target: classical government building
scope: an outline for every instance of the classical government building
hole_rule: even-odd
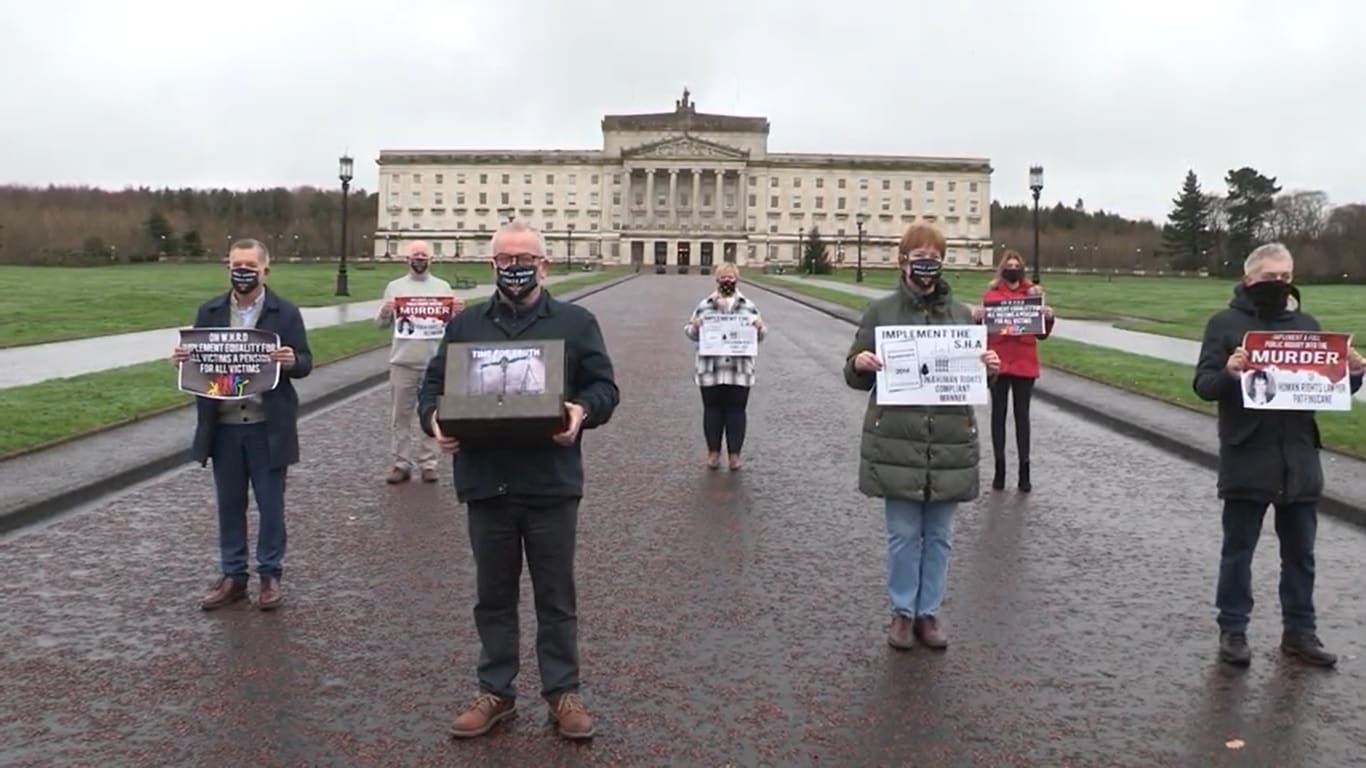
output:
[[[832,259],[854,266],[861,232],[863,261],[867,267],[894,266],[897,240],[908,225],[917,221],[936,223],[948,237],[947,262],[964,267],[990,263],[990,164],[986,158],[770,153],[768,119],[698,112],[686,89],[670,112],[604,116],[601,151],[383,150],[379,157],[379,228],[373,238],[375,257],[396,256],[405,242],[419,238],[432,244],[435,259],[486,260],[489,238],[500,222],[519,217],[544,233],[553,260],[656,267],[668,271],[706,270],[723,260],[750,266],[798,264],[803,243],[817,229]]]

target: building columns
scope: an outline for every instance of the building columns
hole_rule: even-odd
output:
[[[646,212],[649,219],[653,220],[655,209],[655,202],[654,183],[655,169],[651,168],[646,170]]]
[[[669,178],[669,193],[666,214],[671,225],[676,225],[678,221],[678,209],[677,186],[678,168],[668,168]]]
[[[701,178],[701,170],[694,168],[691,173],[692,179],[692,184],[690,217],[692,221],[696,222],[700,220],[700,216],[701,200],[700,196]]]
[[[723,169],[717,169],[715,176],[715,192],[714,209],[716,213],[716,221],[719,226],[722,219],[725,170]]]

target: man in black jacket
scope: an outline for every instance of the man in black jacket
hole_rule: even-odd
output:
[[[448,325],[441,346],[428,364],[419,394],[418,411],[421,424],[446,453],[453,453],[456,495],[468,508],[468,530],[476,565],[478,594],[474,617],[482,648],[478,669],[479,693],[452,723],[451,735],[464,738],[482,735],[515,713],[515,678],[519,669],[518,604],[523,547],[532,578],[537,618],[537,652],[544,696],[561,735],[574,740],[593,736],[593,723],[579,696],[576,602],[573,567],[578,509],[583,489],[581,431],[607,424],[620,398],[612,366],[596,317],[583,307],[555,300],[538,284],[545,258],[544,242],[538,232],[518,221],[501,226],[490,242],[497,292],[486,305],[457,314]],[[567,428],[545,447],[461,447],[456,440],[443,435],[436,421],[437,400],[444,392],[448,343],[564,339]]]
[[[313,368],[303,319],[297,307],[264,286],[269,269],[269,252],[259,240],[245,239],[233,243],[227,258],[231,290],[206,301],[198,310],[193,327],[252,327],[277,333],[281,345],[270,354],[283,370],[277,387],[262,395],[229,401],[197,396],[197,424],[192,446],[192,458],[204,466],[212,459],[218,510],[221,575],[201,599],[200,607],[207,611],[234,603],[247,597],[248,561],[247,529],[248,483],[254,494],[258,506],[257,567],[260,584],[256,603],[261,610],[272,610],[282,603],[281,577],[286,545],[284,508],[285,480],[288,466],[298,462],[298,397],[291,380],[307,377]],[[187,349],[177,346],[171,358],[176,365],[189,358]]]
[[[1218,495],[1223,501],[1223,540],[1216,598],[1222,661],[1244,667],[1252,661],[1245,634],[1252,608],[1251,563],[1268,506],[1274,506],[1281,561],[1280,595],[1284,629],[1281,646],[1285,653],[1317,666],[1333,666],[1337,660],[1317,638],[1313,593],[1315,571],[1314,546],[1317,524],[1317,505],[1325,485],[1319,454],[1321,443],[1314,411],[1244,409],[1239,375],[1248,367],[1248,355],[1241,345],[1247,331],[1320,331],[1319,323],[1310,315],[1300,311],[1298,290],[1292,286],[1293,258],[1279,242],[1258,247],[1246,258],[1244,275],[1228,308],[1212,316],[1207,323],[1193,385],[1198,397],[1218,403],[1219,462]],[[1355,394],[1363,383],[1363,358],[1354,350],[1349,351],[1350,390]]]

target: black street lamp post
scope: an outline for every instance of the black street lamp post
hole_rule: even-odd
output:
[[[335,295],[340,296],[349,296],[347,269],[349,186],[353,176],[353,160],[350,156],[344,155],[339,159],[339,176],[342,186],[341,233],[341,246]]]
[[[1039,239],[1040,235],[1039,222],[1039,204],[1040,194],[1043,187],[1043,166],[1031,166],[1029,173],[1029,182],[1033,197],[1034,208],[1033,213],[1033,237],[1034,241],[1033,264],[1033,280],[1036,284],[1041,282],[1040,269],[1040,254]]]
[[[805,230],[799,229],[798,234],[798,249],[797,253],[798,263],[798,269],[800,270],[801,261],[805,260],[804,243]],[[815,266],[814,260],[811,260],[808,266],[808,274],[814,274]]]
[[[573,236],[575,228],[574,223],[567,223],[567,230],[566,255],[566,273],[572,273],[573,241]]]
[[[856,214],[857,234],[857,258],[856,283],[862,283],[864,279],[863,264],[863,255],[862,251],[866,214],[861,211]]]

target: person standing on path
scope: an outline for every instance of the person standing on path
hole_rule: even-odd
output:
[[[418,403],[420,421],[444,452],[453,454],[456,497],[468,507],[468,532],[476,565],[477,601],[473,613],[482,648],[477,671],[479,694],[454,720],[450,733],[457,738],[481,736],[515,713],[520,637],[517,611],[524,550],[532,580],[538,628],[536,642],[542,692],[561,736],[580,740],[594,735],[593,721],[580,697],[574,564],[578,509],[583,492],[582,431],[607,424],[620,400],[612,364],[597,320],[587,308],[553,299],[538,283],[538,269],[545,260],[545,244],[540,234],[518,220],[499,227],[489,245],[496,278],[496,295],[477,311],[462,312],[447,326],[444,340],[425,371]],[[563,339],[566,429],[541,447],[460,446],[458,440],[445,436],[436,420],[438,399],[445,390],[445,361],[449,343],[476,342],[496,343],[540,339]]]
[[[937,616],[945,593],[956,505],[979,496],[979,446],[973,406],[881,406],[876,401],[876,374],[884,365],[875,352],[876,328],[891,325],[975,325],[974,310],[953,298],[950,285],[941,275],[946,241],[941,231],[928,224],[914,224],[906,230],[899,244],[900,281],[897,290],[868,304],[847,356],[843,377],[850,388],[871,392],[861,431],[859,489],[868,496],[883,498],[887,530],[887,587],[892,615],[887,642],[896,649],[912,649],[916,639],[932,649],[947,648],[947,635]],[[1001,364],[997,353],[989,349],[980,356],[990,376],[995,374]]]
[[[991,384],[991,434],[994,462],[993,489],[1001,490],[1005,488],[1006,466],[1005,431],[1010,401],[1013,397],[1015,409],[1015,428],[1018,459],[1018,489],[1026,493],[1032,490],[1030,470],[1030,404],[1034,384],[1040,374],[1040,368],[1037,342],[1050,336],[1055,320],[1053,310],[1045,305],[1043,309],[1045,328],[1041,335],[1022,334],[1018,335],[988,334],[987,341],[988,349],[996,351],[1000,359],[1000,369]],[[1026,278],[1023,259],[1018,252],[1011,250],[1005,253],[982,299],[985,303],[1042,296],[1042,289]]]
[[[703,431],[708,450],[707,466],[713,470],[719,467],[722,442],[725,438],[730,470],[741,469],[741,455],[747,427],[746,411],[750,390],[755,380],[756,359],[752,357],[739,357],[703,355],[699,349],[695,363],[695,381],[700,389],[703,406]],[[761,342],[765,338],[767,330],[756,305],[738,290],[739,271],[735,264],[727,262],[717,267],[714,273],[717,288],[698,304],[684,328],[685,335],[694,342],[698,342],[704,316],[712,313],[743,316],[751,319]]]
[[[1291,252],[1278,242],[1256,247],[1245,260],[1243,280],[1236,285],[1229,306],[1207,320],[1192,388],[1201,399],[1218,403],[1218,497],[1223,501],[1222,520],[1223,536],[1216,597],[1220,660],[1234,666],[1248,666],[1252,660],[1246,634],[1253,605],[1251,564],[1268,506],[1274,508],[1281,563],[1279,594],[1283,620],[1282,652],[1316,666],[1335,666],[1337,656],[1327,651],[1317,635],[1313,598],[1317,507],[1324,488],[1319,431],[1314,411],[1245,409],[1243,405],[1241,375],[1250,362],[1241,342],[1248,331],[1319,331],[1317,319],[1301,310],[1298,289],[1292,285],[1294,264]],[[1352,394],[1363,386],[1363,356],[1351,349],[1348,362]]]
[[[436,482],[437,449],[416,420],[416,399],[425,367],[440,343],[440,339],[402,338],[395,336],[392,341],[389,363],[389,381],[391,396],[391,465],[384,480],[391,485],[409,481],[414,471],[419,471],[424,482]],[[402,297],[453,296],[453,290],[448,282],[430,273],[431,249],[425,241],[413,241],[406,246],[404,254],[408,269],[407,274],[392,281],[386,286],[376,322],[380,328],[390,328],[395,320],[395,298]],[[455,311],[461,310],[462,303],[457,297]]]
[[[248,484],[255,498],[259,514],[256,555],[259,586],[256,605],[263,611],[278,608],[283,600],[281,581],[286,544],[285,497],[287,467],[299,461],[298,432],[298,397],[291,381],[308,376],[313,366],[303,318],[297,307],[264,285],[269,269],[269,251],[255,239],[242,239],[231,244],[227,262],[231,290],[202,304],[197,312],[193,327],[256,328],[278,334],[281,343],[270,355],[283,372],[275,389],[258,396],[233,401],[196,397],[197,424],[192,445],[192,458],[204,466],[212,459],[217,502],[221,575],[199,602],[206,612],[246,599],[248,583]],[[190,357],[187,349],[178,345],[172,352],[172,362],[177,365]]]

